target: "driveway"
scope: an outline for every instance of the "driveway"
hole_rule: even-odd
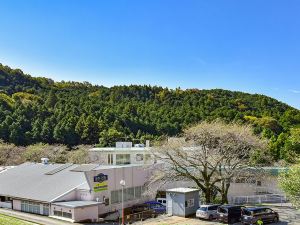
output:
[[[156,218],[143,221],[134,223],[134,225],[216,225],[220,225],[220,223],[215,221],[210,221],[200,220],[196,218],[185,218],[181,217],[173,216],[170,217],[166,215],[163,215]],[[276,223],[272,223],[269,225],[300,225],[300,211],[288,206],[267,206],[278,212],[280,217],[280,222]],[[241,223],[237,223],[234,225],[241,225]]]

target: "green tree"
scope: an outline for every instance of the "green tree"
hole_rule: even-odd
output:
[[[300,166],[299,164],[291,167],[286,171],[280,174],[279,179],[279,184],[280,186],[288,196],[292,202],[296,207],[300,207]]]

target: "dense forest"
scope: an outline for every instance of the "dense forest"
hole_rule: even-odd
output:
[[[256,134],[261,135],[269,140],[270,149],[268,153],[275,161],[283,159],[292,163],[300,152],[300,111],[274,99],[263,95],[230,91],[218,89],[210,90],[186,89],[170,89],[157,86],[137,85],[108,87],[92,85],[87,82],[55,82],[51,79],[26,75],[21,70],[8,67],[0,64],[0,139],[4,142],[10,143],[20,146],[28,146],[36,143],[63,144],[70,147],[81,144],[90,145],[111,146],[118,140],[144,141],[147,139],[156,140],[164,136],[172,136],[180,134],[183,129],[204,120],[210,120],[221,119],[227,122],[248,123],[252,125]],[[257,160],[263,160],[265,153],[257,152]]]

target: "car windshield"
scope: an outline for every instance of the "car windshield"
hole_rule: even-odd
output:
[[[164,207],[160,204],[151,204],[150,207],[154,209]]]
[[[207,211],[207,207],[200,207],[199,210],[203,211]]]
[[[249,216],[253,215],[252,214],[252,212],[248,210],[243,210],[243,214]]]

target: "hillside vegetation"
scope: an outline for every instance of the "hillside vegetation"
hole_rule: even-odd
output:
[[[300,152],[300,111],[274,99],[263,95],[230,91],[218,89],[208,90],[189,89],[185,90],[178,88],[174,90],[157,86],[137,85],[108,87],[91,85],[87,82],[55,82],[51,79],[31,77],[18,69],[12,69],[7,66],[0,65],[0,138],[5,142],[12,143],[19,146],[25,146],[41,142],[51,144],[63,144],[70,147],[81,144],[97,144],[103,146],[111,146],[116,140],[124,140],[143,141],[147,139],[154,140],[166,135],[173,136],[181,133],[183,129],[204,120],[210,120],[221,119],[227,122],[248,123],[252,124],[255,133],[270,139],[270,150],[268,154],[275,160],[285,159],[287,161],[294,161]],[[258,152],[256,161],[264,160],[265,153]]]

